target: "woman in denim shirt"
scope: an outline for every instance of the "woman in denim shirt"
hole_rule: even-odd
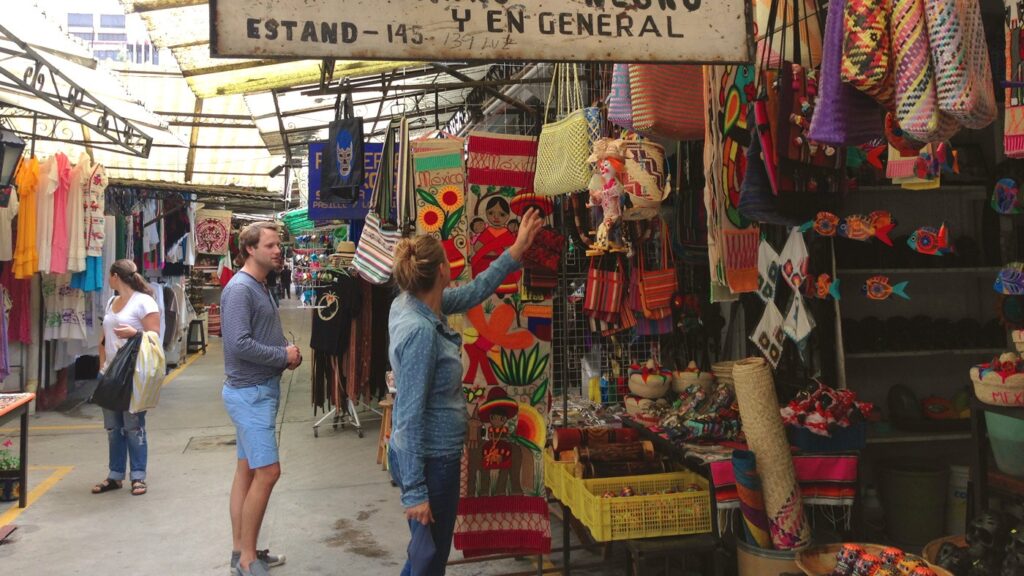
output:
[[[462,388],[461,335],[448,326],[446,315],[463,313],[480,304],[494,293],[505,277],[519,269],[522,256],[531,245],[542,225],[539,213],[531,208],[522,219],[515,243],[470,283],[462,287],[449,289],[450,268],[441,242],[428,234],[402,240],[396,250],[393,275],[402,292],[392,304],[389,320],[390,347],[389,356],[398,389],[393,412],[393,427],[389,445],[389,461],[393,478],[402,491],[401,499],[411,531],[410,557],[402,572],[402,576],[422,574],[432,576],[444,574],[454,531],[459,495],[461,457],[467,429],[468,414]]]

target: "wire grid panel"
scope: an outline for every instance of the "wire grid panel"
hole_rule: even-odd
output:
[[[630,365],[644,363],[653,358],[661,364],[660,339],[655,336],[639,336],[632,330],[606,337],[591,331],[589,319],[583,312],[582,295],[585,289],[589,264],[584,248],[570,240],[562,261],[562,268],[554,301],[553,354],[554,367],[552,376],[555,396],[560,396],[565,393],[587,397],[589,381],[592,377],[604,378],[608,384],[601,389],[602,404],[616,404],[622,402]],[[555,224],[564,232],[568,225],[568,217]]]

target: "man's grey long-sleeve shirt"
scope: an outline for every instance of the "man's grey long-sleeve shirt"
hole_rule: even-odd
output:
[[[284,336],[276,303],[266,286],[244,271],[239,271],[229,282],[221,294],[221,327],[225,364],[225,382],[228,386],[239,388],[261,384],[281,374],[287,366],[287,341]]]

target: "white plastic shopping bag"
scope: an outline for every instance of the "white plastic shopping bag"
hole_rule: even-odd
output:
[[[138,353],[133,381],[133,391],[129,411],[134,414],[156,407],[164,380],[166,372],[166,363],[162,343],[157,332],[150,331],[144,333]]]

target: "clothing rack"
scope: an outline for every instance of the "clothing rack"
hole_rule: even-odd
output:
[[[339,413],[338,408],[334,407],[313,424],[314,437],[318,439],[320,426],[326,421],[333,418],[332,424],[334,431],[340,427],[342,430],[346,430],[346,422],[352,425],[353,429],[357,432],[359,438],[364,438],[364,433],[362,427],[362,420],[359,415],[360,407],[365,415],[366,412],[376,415],[367,419],[366,421],[377,421],[382,419],[383,415],[382,411],[377,410],[366,404],[361,400],[357,403],[353,401],[351,397],[348,397],[346,402],[347,408],[344,414]]]

